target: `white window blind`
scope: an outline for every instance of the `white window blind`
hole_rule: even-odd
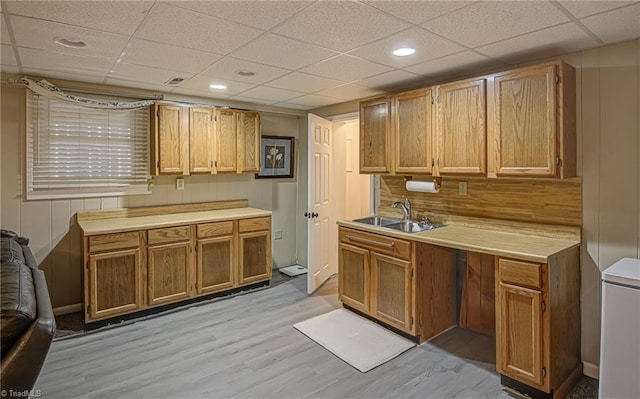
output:
[[[129,110],[104,110],[87,108],[46,98],[27,91],[27,137],[26,144],[27,182],[27,199],[88,197],[136,194],[147,193],[148,161],[149,109]]]

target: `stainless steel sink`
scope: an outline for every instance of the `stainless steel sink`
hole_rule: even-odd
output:
[[[385,225],[384,227],[408,233],[414,233],[431,230],[437,228],[446,226],[443,224],[434,224],[422,222],[418,222],[410,220],[404,220],[399,222]]]
[[[365,218],[355,219],[352,221],[367,224],[377,226],[386,226],[390,224],[396,223],[401,221],[401,219],[389,217],[374,216],[366,217]]]

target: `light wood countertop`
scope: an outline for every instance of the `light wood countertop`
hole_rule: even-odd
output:
[[[452,225],[417,233],[406,233],[382,227],[374,226],[352,221],[339,221],[338,225],[355,229],[403,239],[446,247],[535,262],[547,263],[550,257],[566,250],[580,245],[580,241],[576,239],[565,239],[544,237],[528,234],[521,234],[510,232],[504,232],[471,227]]]
[[[91,220],[79,220],[78,223],[82,230],[85,236],[118,232],[131,231],[192,224],[210,222],[268,216],[272,215],[271,211],[247,207],[239,208],[223,209],[177,213],[171,213],[156,215],[128,217],[111,218]]]

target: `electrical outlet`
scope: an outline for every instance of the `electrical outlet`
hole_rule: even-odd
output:
[[[274,233],[274,239],[277,240],[282,239],[283,233],[283,231],[281,230],[275,230]]]
[[[459,194],[462,195],[467,195],[467,182],[459,182]]]
[[[177,190],[181,191],[184,190],[184,178],[177,178],[176,181],[176,190]]]

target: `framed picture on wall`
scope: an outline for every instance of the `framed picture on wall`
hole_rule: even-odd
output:
[[[293,178],[294,174],[294,151],[295,137],[271,136],[262,136],[260,148],[261,165],[259,173],[254,176],[257,178]]]

